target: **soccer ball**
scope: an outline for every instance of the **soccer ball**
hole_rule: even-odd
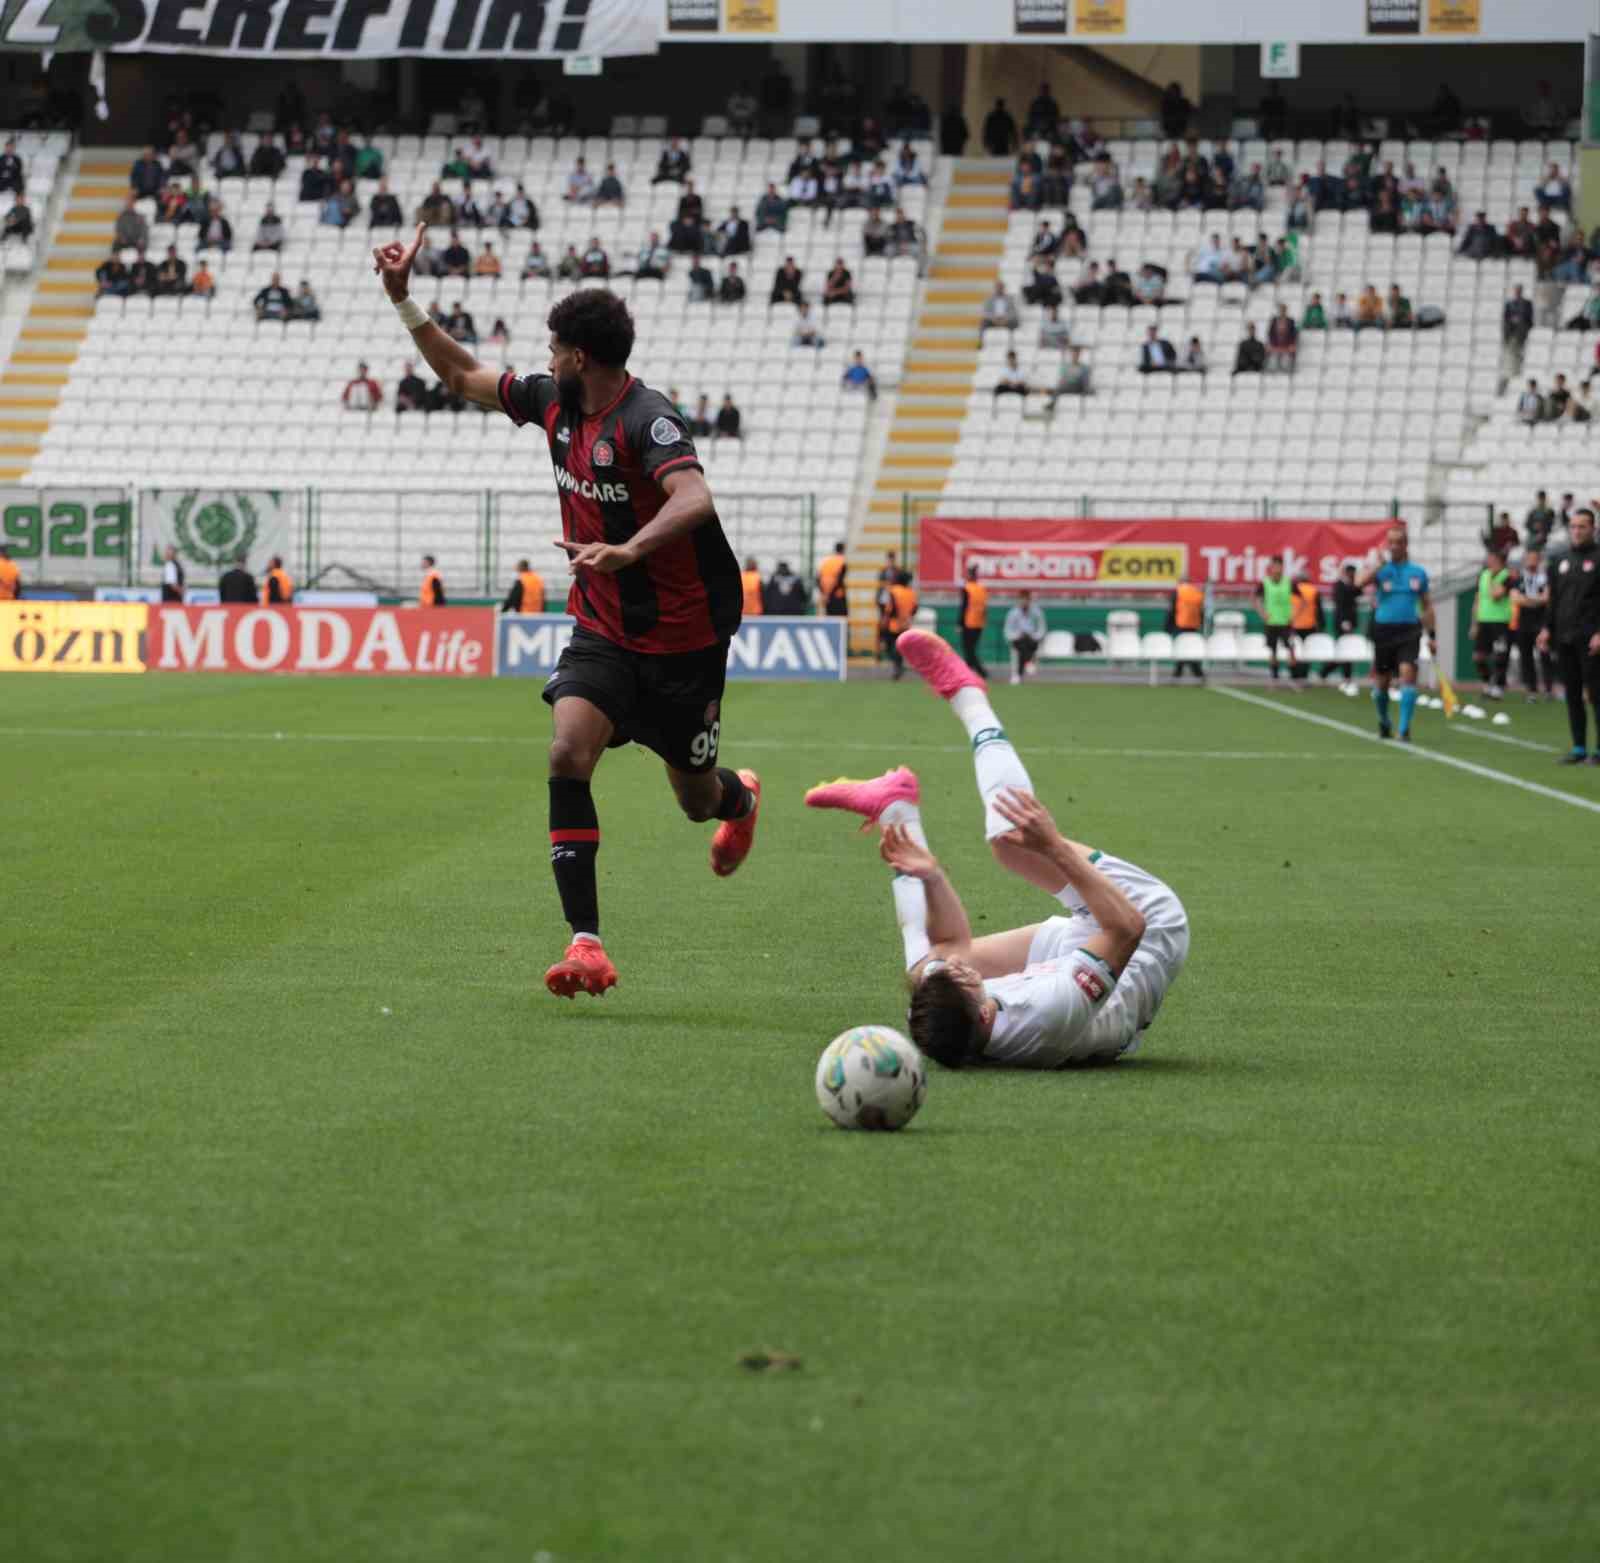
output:
[[[834,1039],[822,1053],[816,1072],[816,1096],[824,1112],[842,1129],[899,1130],[915,1116],[926,1094],[926,1068],[922,1054],[907,1037],[887,1026],[868,1025],[851,1028]]]

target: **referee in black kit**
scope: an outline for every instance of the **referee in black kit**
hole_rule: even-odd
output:
[[[1600,550],[1595,541],[1595,511],[1583,508],[1573,513],[1568,524],[1572,548],[1566,556],[1552,563],[1547,627],[1538,634],[1537,649],[1552,651],[1555,657],[1557,674],[1565,688],[1572,747],[1559,763],[1600,765]],[[1586,688],[1590,703],[1595,707],[1596,741],[1593,751],[1587,748]]]

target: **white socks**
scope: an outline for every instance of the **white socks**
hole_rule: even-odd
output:
[[[906,800],[898,800],[886,805],[879,817],[879,823],[888,826],[902,826],[917,845],[927,849],[928,843],[921,823],[920,810],[917,804]]]
[[[965,686],[951,696],[948,703],[962,722],[973,745],[977,787],[985,808],[985,836],[990,841],[1014,828],[993,806],[993,799],[1003,790],[1010,789],[1031,794],[1033,790],[1031,780],[983,690]]]
[[[926,932],[927,911],[925,890],[921,881],[912,877],[896,874],[892,883],[897,918],[902,935],[907,971],[929,953],[930,945]],[[886,806],[879,817],[880,825],[903,827],[912,840],[925,849],[928,845],[917,804],[898,799]]]

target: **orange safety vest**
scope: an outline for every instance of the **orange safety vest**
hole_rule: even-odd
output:
[[[758,571],[741,571],[741,578],[743,593],[743,611],[746,616],[762,615],[764,611],[762,595],[762,580]]]
[[[1177,588],[1174,611],[1174,621],[1179,631],[1199,631],[1203,628],[1205,594],[1204,589],[1190,583],[1184,583]]]
[[[917,604],[916,594],[911,588],[896,584],[888,588],[887,627],[890,632],[897,634],[911,627]]]
[[[824,600],[831,600],[843,594],[843,580],[846,570],[846,558],[839,554],[833,554],[826,557],[818,567],[818,577]]]
[[[1300,582],[1295,585],[1291,622],[1291,628],[1300,632],[1315,632],[1320,626],[1320,604],[1316,587],[1311,582]]]
[[[420,604],[424,606],[438,606],[443,592],[441,576],[436,569],[430,569],[424,574],[419,595]]]
[[[521,612],[528,613],[542,611],[544,603],[544,584],[541,576],[535,571],[529,570],[518,573],[518,580],[521,586]]]
[[[0,601],[16,600],[19,596],[20,580],[20,570],[14,561],[7,559],[0,559]]]
[[[263,604],[272,603],[271,589],[273,581],[277,583],[278,591],[278,602],[283,603],[292,603],[294,591],[293,582],[285,570],[280,568],[269,571],[264,579],[261,599]]]
[[[971,630],[981,630],[986,622],[989,590],[984,584],[968,581],[965,586],[966,600],[962,623],[964,628]]]

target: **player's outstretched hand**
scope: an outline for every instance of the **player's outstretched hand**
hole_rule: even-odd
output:
[[[425,232],[426,224],[418,223],[414,237],[409,245],[403,245],[397,240],[373,249],[374,269],[380,276],[391,301],[399,303],[408,298],[409,278]]]
[[[881,828],[880,854],[885,862],[899,873],[922,880],[933,879],[940,872],[938,862],[927,848],[914,840],[903,825],[887,825]]]
[[[629,547],[600,543],[580,544],[564,540],[555,540],[555,546],[564,550],[568,556],[570,573],[576,575],[580,569],[591,569],[603,574],[611,574],[638,562],[638,556]]]
[[[1001,791],[993,800],[994,808],[1016,828],[1000,839],[1042,855],[1047,855],[1062,838],[1050,813],[1033,795],[1010,788]]]

